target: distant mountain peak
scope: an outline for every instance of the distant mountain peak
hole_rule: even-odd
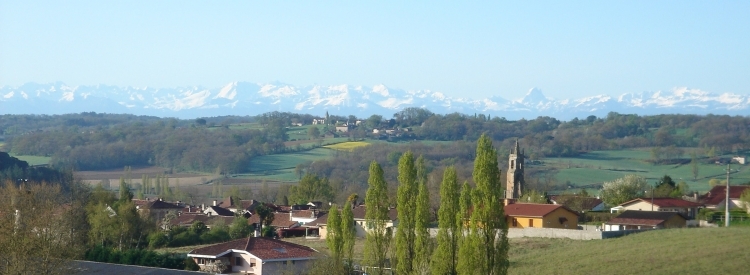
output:
[[[137,87],[125,87],[100,84],[91,86],[69,86],[62,82],[42,84],[29,83],[16,87],[0,86],[0,112],[11,114],[35,113],[40,114],[57,114],[90,111],[108,113],[132,113],[142,115],[173,116],[191,118],[203,116],[236,115],[254,115],[271,111],[287,111],[323,115],[327,110],[340,115],[356,115],[362,117],[379,114],[387,117],[406,107],[416,107],[425,108],[439,114],[455,113],[483,113],[508,119],[533,118],[540,116],[553,116],[563,120],[591,115],[604,116],[609,112],[647,114],[669,113],[720,114],[734,114],[745,115],[750,107],[750,96],[728,93],[718,94],[687,87],[677,87],[667,91],[627,93],[615,97],[604,94],[579,98],[556,99],[545,96],[540,88],[531,88],[521,99],[509,100],[498,96],[476,99],[449,96],[441,92],[426,90],[404,90],[377,83],[371,87],[342,84],[338,85],[316,85],[301,87],[280,82],[258,83],[235,81],[217,88],[206,88],[198,86],[170,88]]]

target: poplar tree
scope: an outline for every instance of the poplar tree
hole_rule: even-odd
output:
[[[352,264],[353,252],[353,248],[355,243],[356,231],[352,208],[355,205],[356,195],[350,196],[350,198],[344,206],[341,212],[341,231],[343,239],[343,243],[342,252],[347,264],[346,267],[347,272],[351,270]]]
[[[333,205],[330,210],[328,214],[327,225],[328,229],[326,237],[326,242],[331,253],[333,258],[335,259],[337,263],[341,261],[342,255],[343,240],[342,227],[342,222],[338,208],[336,205]]]
[[[411,274],[413,271],[413,262],[415,255],[415,199],[418,190],[416,182],[416,170],[412,151],[408,151],[400,157],[398,168],[398,176],[399,184],[397,192],[397,205],[399,226],[396,231],[395,241],[396,255],[396,272],[400,274]]]
[[[429,192],[427,188],[427,171],[424,157],[420,156],[416,162],[416,167],[417,175],[416,180],[418,188],[417,192],[415,210],[415,224],[414,228],[415,233],[413,269],[414,273],[423,274],[429,274],[429,255],[431,255],[432,249],[429,231],[428,230],[430,218],[429,207],[430,203],[429,198]]]
[[[122,202],[126,202],[131,201],[133,197],[133,193],[130,190],[130,186],[128,185],[123,177],[121,177],[119,183],[119,201]]]
[[[431,270],[432,274],[457,274],[458,244],[461,232],[459,194],[459,189],[455,167],[451,166],[445,169],[440,189],[440,207],[438,211],[438,225],[439,229],[436,239],[437,243],[437,247],[432,256],[431,265]]]
[[[476,251],[474,265],[466,265],[458,271],[467,274],[507,274],[508,264],[508,252],[507,225],[505,221],[502,199],[502,187],[500,181],[500,171],[498,165],[496,149],[492,145],[492,140],[484,133],[477,142],[476,158],[474,163],[473,178],[477,188],[472,192],[472,210],[468,233],[466,239],[466,248]]]
[[[386,258],[390,243],[391,238],[391,234],[390,230],[386,228],[386,222],[388,219],[388,200],[387,187],[381,166],[374,160],[369,167],[368,189],[365,197],[366,211],[365,217],[366,221],[365,227],[367,231],[364,252],[365,263],[375,268],[373,274],[382,274],[383,270],[386,266]]]
[[[478,238],[469,235],[475,235],[474,229],[470,226],[472,223],[471,218],[473,190],[467,181],[465,181],[461,189],[461,195],[459,200],[460,212],[457,216],[457,222],[460,232],[458,236],[458,250],[456,270],[458,274],[472,274],[474,271],[474,267],[478,265],[476,252],[475,247],[479,245]],[[477,243],[471,243],[475,241],[477,241]]]

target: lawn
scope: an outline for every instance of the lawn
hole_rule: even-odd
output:
[[[745,237],[750,233],[750,227],[733,227],[728,229],[722,228],[705,228],[660,230],[635,234],[613,239],[583,241],[567,239],[533,238],[510,239],[509,257],[511,262],[508,274],[745,274],[741,270],[746,270],[746,259],[750,258],[750,239]],[[324,240],[307,240],[303,238],[289,238],[283,240],[311,247],[321,252],[328,253],[328,248]],[[354,249],[355,261],[362,260],[365,239],[357,239]]]
[[[747,267],[746,260],[750,258],[750,239],[745,237],[750,233],[750,227],[734,227],[730,228],[709,228],[660,230],[636,234],[614,239],[583,241],[578,241],[563,239],[546,239],[538,238],[511,240],[510,258],[511,262],[509,274],[744,274]]]
[[[689,186],[691,190],[700,191],[706,191],[710,189],[708,181],[713,178],[725,179],[726,166],[704,163],[699,164],[699,175],[697,180],[693,181],[692,176],[692,170],[690,164],[678,165],[655,165],[647,161],[650,157],[650,152],[646,149],[635,149],[633,150],[603,151],[595,151],[575,157],[565,158],[549,158],[544,160],[545,166],[553,167],[559,169],[556,177],[559,182],[564,183],[569,180],[574,187],[596,185],[622,177],[627,174],[636,174],[646,177],[649,183],[653,183],[664,175],[670,175],[676,182],[685,181]],[[735,164],[730,179],[735,183],[744,183],[750,181],[750,171],[747,167]]]

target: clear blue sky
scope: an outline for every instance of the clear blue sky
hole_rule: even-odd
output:
[[[347,84],[370,86],[381,83],[394,88],[436,90],[448,95],[478,98],[496,95],[511,99],[519,97],[532,87],[538,87],[549,96],[558,98],[662,90],[685,86],[712,92],[750,94],[750,1],[566,1],[507,3],[500,2],[426,1],[295,1],[291,3],[240,1],[0,1],[0,85],[16,86],[28,82],[62,81],[72,85],[101,84],[165,87],[201,85],[207,87],[218,87],[232,81],[268,82],[279,81],[299,86]]]

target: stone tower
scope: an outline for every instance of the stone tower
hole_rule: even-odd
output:
[[[516,144],[514,149],[510,152],[508,164],[507,178],[506,183],[506,190],[505,199],[518,199],[522,194],[523,187],[524,183],[524,155],[519,146],[518,140],[516,140]]]

